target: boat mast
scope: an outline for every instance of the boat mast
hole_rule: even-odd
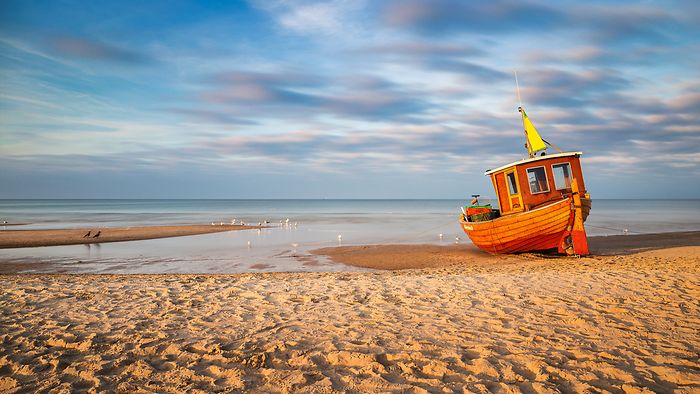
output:
[[[517,71],[514,70],[514,73],[516,85],[516,89],[519,105],[518,110],[521,115],[521,119],[523,123],[523,130],[526,138],[525,147],[527,149],[529,157],[530,158],[534,157],[534,153],[529,143],[527,132],[525,125],[524,111],[523,111],[521,98],[519,89],[519,85],[517,75]]]

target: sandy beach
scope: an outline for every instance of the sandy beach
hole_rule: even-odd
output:
[[[700,388],[700,246],[649,249],[638,253],[580,258],[559,258],[531,255],[493,257],[472,252],[442,260],[438,251],[426,249],[422,252],[434,257],[428,268],[393,271],[214,275],[0,275],[0,392],[70,391],[171,392],[424,392],[698,392]]]
[[[142,240],[203,234],[228,231],[233,231],[262,228],[259,226],[249,226],[218,223],[205,225],[199,224],[189,225],[151,226],[114,228],[106,227],[71,229],[23,230],[6,230],[0,231],[0,249],[12,248],[85,244]]]

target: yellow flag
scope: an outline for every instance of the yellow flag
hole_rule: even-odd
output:
[[[546,145],[529,119],[523,108],[523,116],[524,126],[530,150],[530,154],[531,153],[546,149]]]

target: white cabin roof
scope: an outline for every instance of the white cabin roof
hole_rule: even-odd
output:
[[[510,163],[500,167],[486,171],[485,174],[487,176],[510,167],[527,163],[548,159],[561,157],[576,156],[576,157],[581,156],[583,152],[564,152],[542,156],[538,156]]]

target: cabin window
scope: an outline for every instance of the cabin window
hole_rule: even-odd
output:
[[[552,166],[555,184],[557,190],[567,189],[571,187],[572,178],[572,174],[571,169],[569,163],[563,163],[561,164],[556,164]]]
[[[545,168],[543,167],[536,167],[534,168],[527,169],[528,179],[529,184],[531,193],[534,194],[541,193],[549,191],[548,183]]]
[[[518,194],[518,190],[517,185],[515,178],[515,174],[516,173],[512,172],[506,175],[508,185],[509,189],[510,195],[516,195]]]

